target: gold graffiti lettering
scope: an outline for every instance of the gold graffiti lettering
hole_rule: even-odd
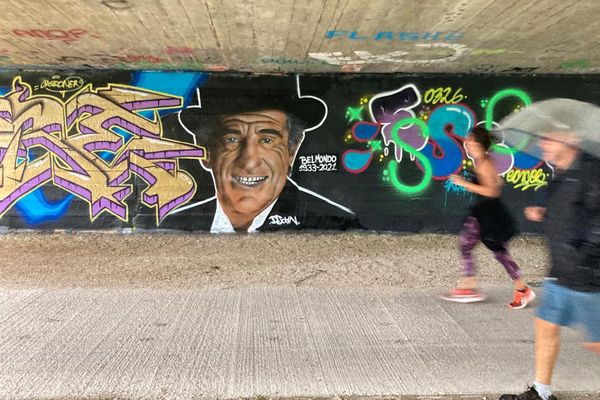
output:
[[[182,98],[124,85],[113,85],[95,90],[89,84],[65,102],[47,95],[32,95],[30,86],[17,77],[13,82],[13,90],[0,99],[0,216],[25,195],[48,182],[65,190],[88,202],[92,221],[104,212],[112,214],[124,221],[128,221],[128,207],[125,201],[133,192],[131,183],[132,173],[141,178],[147,186],[142,192],[144,205],[156,209],[157,224],[172,210],[189,201],[196,191],[196,183],[189,173],[179,169],[179,160],[184,158],[204,159],[205,150],[200,147],[164,138],[157,110],[182,107]],[[80,82],[72,77],[46,84],[46,88],[56,85],[60,90]],[[152,110],[155,117],[149,119],[136,112]]]

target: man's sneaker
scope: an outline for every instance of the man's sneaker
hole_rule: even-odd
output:
[[[529,304],[537,297],[534,292],[531,288],[527,287],[525,291],[523,292],[515,290],[514,301],[507,306],[513,309],[521,309],[525,308]]]
[[[445,300],[454,302],[465,303],[479,302],[485,300],[485,296],[482,292],[477,289],[473,289],[455,288],[440,296]]]
[[[537,392],[534,387],[529,387],[527,391],[518,395],[510,394],[504,394],[500,396],[500,400],[544,400]],[[557,397],[553,395],[549,395],[548,400],[557,400]]]

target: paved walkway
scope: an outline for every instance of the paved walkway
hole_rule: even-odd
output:
[[[522,390],[533,374],[532,309],[517,311],[508,309],[505,304],[511,295],[511,286],[488,286],[489,299],[485,303],[466,305],[447,303],[437,298],[438,291],[404,290],[389,288],[350,289],[346,288],[327,289],[296,286],[265,286],[187,290],[58,288],[54,289],[0,289],[0,399],[120,397],[152,399],[231,398],[246,396],[420,395],[496,393]],[[600,358],[580,348],[581,334],[565,330],[555,381],[555,390],[600,393]]]

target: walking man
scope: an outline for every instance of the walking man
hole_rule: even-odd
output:
[[[588,152],[598,144],[593,135],[583,135],[568,121],[559,121],[571,107],[581,108],[585,111],[597,112],[597,108],[588,104],[566,99],[554,99],[542,103],[550,103],[548,108],[544,107],[542,115],[547,121],[552,115],[557,116],[555,121],[562,130],[540,132],[537,138],[543,157],[555,170],[554,177],[549,186],[544,206],[527,207],[524,214],[529,220],[543,222],[545,234],[550,248],[551,268],[544,282],[540,305],[537,309],[535,320],[535,381],[527,391],[519,395],[507,394],[501,396],[500,400],[549,400],[556,399],[551,390],[551,382],[559,351],[559,334],[562,326],[583,326],[586,332],[586,348],[600,355],[600,159]],[[600,118],[595,126],[600,133]]]

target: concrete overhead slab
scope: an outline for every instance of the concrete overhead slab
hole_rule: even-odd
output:
[[[365,396],[462,394],[520,392],[533,377],[533,348],[532,309],[514,311],[505,306],[512,292],[510,286],[487,286],[489,298],[486,302],[467,305],[444,302],[437,297],[439,290],[403,290],[387,287],[330,289],[289,285],[191,289],[120,289],[110,288],[0,289],[0,399],[104,398],[161,399],[234,398],[262,395],[279,397],[352,395]],[[582,334],[565,329],[555,380],[555,391],[600,393],[600,358],[581,348]]]
[[[0,32],[0,66],[4,68],[85,69],[97,68],[218,71],[226,70],[275,73],[286,72],[445,73],[600,73],[599,23],[600,2],[593,0],[566,1],[558,0],[425,0],[415,1],[355,0],[333,1],[311,0],[202,0],[80,0],[76,2],[68,0],[5,0],[2,5],[3,23]]]

